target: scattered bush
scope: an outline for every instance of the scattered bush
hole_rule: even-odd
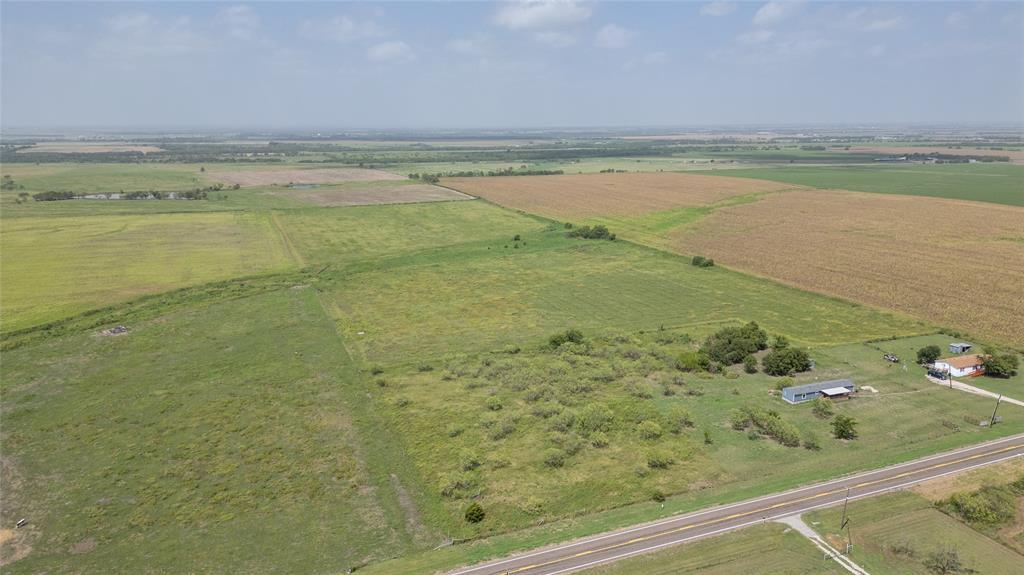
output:
[[[486,514],[482,506],[476,502],[472,502],[466,509],[464,515],[466,521],[470,523],[479,523],[485,518]]]
[[[652,440],[660,438],[663,434],[663,431],[660,425],[652,421],[644,421],[637,426],[638,432],[641,438],[648,440]]]
[[[370,373],[373,375],[379,375],[383,373],[384,371],[383,367],[379,365],[375,365],[371,367]]]
[[[937,550],[929,554],[922,563],[928,570],[937,575],[952,575],[964,573],[971,573],[975,571],[965,566],[960,556],[959,551],[955,548]]]
[[[468,451],[463,451],[460,457],[460,466],[463,471],[471,471],[481,466],[482,462],[479,456],[475,453],[467,450]]]
[[[583,343],[584,339],[583,334],[578,330],[574,329],[570,329],[565,332],[553,335],[549,339],[549,348],[556,349],[567,343],[573,343],[578,344]]]
[[[821,447],[820,442],[816,435],[812,432],[804,432],[802,441],[803,447],[809,450],[815,451],[820,450]]]
[[[592,227],[588,225],[571,228],[567,235],[572,238],[607,240],[615,241],[616,237],[615,234],[609,232],[608,228],[603,225],[596,225]]]
[[[812,401],[812,413],[819,418],[824,419],[830,418],[834,413],[834,406],[831,400],[829,400],[823,397],[818,397]]]
[[[963,492],[954,494],[942,505],[970,523],[994,526],[1006,523],[1014,519],[1016,498],[1013,489],[1009,486],[989,486],[974,492]]]
[[[857,421],[851,417],[846,415],[840,414],[835,417],[831,423],[833,430],[833,434],[836,439],[842,439],[851,440],[857,438],[857,433],[856,429]]]
[[[708,370],[711,366],[711,361],[707,354],[701,351],[688,350],[683,352],[678,356],[676,365],[679,370],[687,372],[704,371]]]
[[[694,266],[704,268],[712,267],[715,265],[713,259],[702,256],[694,256],[691,260],[691,264]]]
[[[489,429],[488,436],[491,440],[497,441],[505,438],[515,432],[516,428],[514,420],[510,417],[506,417],[499,420]]]
[[[774,350],[768,353],[762,361],[764,372],[769,375],[778,376],[787,376],[795,373],[807,371],[811,368],[811,364],[809,356],[806,351],[799,349],[790,347],[779,350]]]
[[[650,453],[647,457],[647,464],[650,469],[667,469],[674,463],[674,459],[670,455],[663,453]]]
[[[708,429],[704,429],[703,432],[703,441],[705,445],[711,445],[713,442],[710,431]]]
[[[799,430],[792,424],[783,420],[776,412],[753,406],[745,406],[735,411],[731,414],[731,423],[734,429],[741,430],[751,425],[761,432],[788,447],[796,447],[800,445],[800,437]]]
[[[743,360],[744,371],[749,374],[753,374],[757,373],[758,369],[758,363],[756,358],[752,355],[747,355]]]
[[[609,441],[608,436],[601,432],[595,432],[590,435],[590,443],[593,447],[598,448],[603,448],[609,446]]]
[[[566,455],[561,449],[551,448],[544,452],[543,462],[546,466],[554,468],[560,468],[564,466]]]
[[[656,502],[662,503],[662,502],[666,501],[666,496],[661,490],[655,489],[652,493],[652,500]]]
[[[417,368],[419,372],[428,372],[433,371],[434,367],[429,364],[425,363],[421,364],[417,367]]]
[[[471,490],[475,486],[475,482],[471,476],[465,473],[460,473],[456,474],[450,474],[443,477],[441,481],[441,493],[443,497],[456,499],[464,497],[467,491]]]
[[[503,405],[499,397],[493,396],[489,396],[485,401],[486,409],[493,411],[498,411],[502,409]]]
[[[581,431],[586,434],[609,431],[613,418],[613,414],[609,408],[600,404],[589,404],[581,410],[578,420],[578,426]]]

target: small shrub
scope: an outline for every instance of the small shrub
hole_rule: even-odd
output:
[[[917,362],[920,364],[930,364],[937,360],[941,355],[941,349],[936,345],[929,345],[921,348],[917,351]]]
[[[734,430],[741,431],[747,428],[750,423],[750,417],[744,410],[735,409],[730,412],[730,425]]]
[[[384,371],[383,367],[379,365],[375,365],[371,368],[370,373],[373,375],[379,375],[383,373]]]
[[[480,458],[476,453],[469,451],[464,451],[460,457],[460,466],[463,471],[471,471],[481,466],[482,462]]]
[[[554,468],[560,468],[564,466],[566,455],[561,449],[553,448],[545,450],[543,460],[545,465]]]
[[[574,412],[570,411],[562,411],[551,418],[551,427],[554,431],[565,432],[569,431],[572,428],[576,421],[576,416]]]
[[[485,405],[488,410],[493,411],[499,411],[504,407],[499,397],[493,396],[489,396],[485,401]]]
[[[428,372],[433,371],[434,367],[429,364],[425,363],[421,364],[417,367],[417,368],[419,372]]]
[[[462,434],[465,428],[457,424],[450,424],[446,426],[446,432],[447,436],[453,438],[458,436]]]
[[[506,417],[501,419],[489,429],[488,437],[492,440],[497,441],[505,438],[515,432],[516,428],[514,420],[510,417]]]
[[[647,464],[650,469],[667,469],[674,463],[674,459],[669,455],[661,453],[650,453],[647,457]]]
[[[476,502],[472,502],[466,509],[464,515],[466,521],[470,523],[478,523],[484,520],[486,514],[482,506]]]
[[[834,406],[831,400],[829,400],[823,397],[819,397],[812,401],[812,413],[819,418],[824,419],[830,418],[834,413]]]
[[[857,421],[851,417],[846,415],[840,414],[835,417],[832,421],[833,434],[835,438],[840,439],[851,440],[857,438],[857,433],[856,429]]]
[[[758,369],[758,363],[756,358],[752,355],[747,355],[743,360],[744,371],[749,374],[753,374],[757,373]]]
[[[819,440],[815,434],[811,432],[805,432],[802,439],[803,447],[806,449],[814,451],[820,450],[821,446]]]
[[[703,433],[703,441],[705,445],[709,445],[713,444],[713,442],[711,434],[709,430],[704,428]]]
[[[652,421],[644,421],[638,425],[637,429],[641,438],[648,440],[653,440],[661,437],[663,433],[661,426]]]
[[[598,448],[603,448],[609,446],[609,440],[606,434],[599,432],[595,432],[590,435],[590,443],[593,447]]]
[[[661,490],[655,489],[652,493],[652,500],[656,502],[662,503],[662,502],[666,501],[666,496]]]
[[[606,432],[610,429],[613,418],[613,414],[609,408],[600,404],[589,404],[581,410],[577,423],[580,430],[585,434],[597,432]]]
[[[694,266],[703,268],[712,267],[714,266],[714,260],[703,256],[694,256],[691,260],[691,264]]]
[[[581,344],[584,340],[583,334],[578,330],[574,329],[570,329],[565,332],[552,335],[549,339],[548,345],[552,349],[556,349],[567,343]]]
[[[443,477],[441,481],[441,493],[443,497],[456,499],[463,497],[465,493],[474,487],[475,483],[470,475],[463,473],[457,474],[450,474]]]

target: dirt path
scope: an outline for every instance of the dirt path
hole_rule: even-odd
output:
[[[293,243],[286,230],[279,220],[277,212],[271,212],[270,217],[272,224],[279,234],[287,252],[292,259],[298,263],[300,267],[305,267],[307,263]]]
[[[1001,395],[987,390],[970,385],[957,380],[952,380],[952,388],[977,395],[993,398],[997,398]],[[1022,401],[1002,395],[1001,402],[1009,403],[1024,407],[1024,401]],[[942,380],[928,376],[928,380],[939,385],[950,387],[950,382],[947,380]]]

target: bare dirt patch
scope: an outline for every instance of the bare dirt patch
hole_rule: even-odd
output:
[[[842,150],[852,153],[875,153],[886,156],[908,154],[967,156],[978,157],[984,156],[999,157],[1009,157],[1012,163],[1024,163],[1024,151],[1014,150],[994,150],[989,148],[969,147],[956,148],[943,146],[853,146],[848,150]]]
[[[654,173],[602,174],[543,176],[456,178],[444,179],[444,185],[494,202],[500,205],[556,218],[581,218],[620,215],[640,215],[675,208],[708,205],[734,196],[792,189],[794,185],[753,179],[712,176],[687,173]]]
[[[948,326],[1014,345],[1024,345],[1024,303],[1020,286],[1024,285],[1024,214],[1024,208],[945,199],[821,190],[768,195],[756,203],[720,208],[694,225],[670,235],[671,246],[684,253],[702,254],[727,265],[802,288],[906,313],[937,325]]]
[[[87,538],[72,545],[68,551],[72,554],[83,554],[91,552],[96,548],[97,544],[96,540],[93,538]]]
[[[474,198],[457,191],[438,186],[423,184],[410,184],[408,185],[397,185],[312,189],[299,190],[291,189],[275,193],[278,195],[321,206],[345,206],[389,204],[431,202],[461,200],[469,200]]]
[[[102,153],[135,152],[149,153],[165,151],[157,146],[124,142],[40,142],[31,147],[18,150],[18,153]]]
[[[263,169],[220,171],[208,171],[206,175],[210,179],[232,185],[237,184],[242,187],[299,184],[324,184],[359,181],[405,180],[405,177],[384,171],[360,168],[321,168],[317,169]]]

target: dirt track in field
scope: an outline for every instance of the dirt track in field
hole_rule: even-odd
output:
[[[683,253],[701,254],[732,267],[775,279],[795,286],[909,314],[927,321],[1019,346],[1024,343],[1024,208],[945,199],[820,190],[773,194],[754,203],[722,208],[670,238],[673,246]]]
[[[264,169],[221,171],[210,171],[206,174],[208,178],[231,185],[236,184],[244,187],[297,184],[324,184],[359,181],[405,180],[405,177],[379,170],[356,168],[323,168],[319,169]]]
[[[336,188],[300,190],[275,191],[275,195],[286,197],[321,206],[347,206],[431,202],[461,200],[471,200],[472,196],[442,187],[424,184],[411,184],[407,185],[396,185]]]
[[[793,189],[794,185],[753,179],[664,172],[646,173],[459,178],[448,178],[443,181],[444,185],[494,202],[500,205],[555,218],[583,218],[616,215],[639,215],[676,208],[706,205],[739,195]]]

